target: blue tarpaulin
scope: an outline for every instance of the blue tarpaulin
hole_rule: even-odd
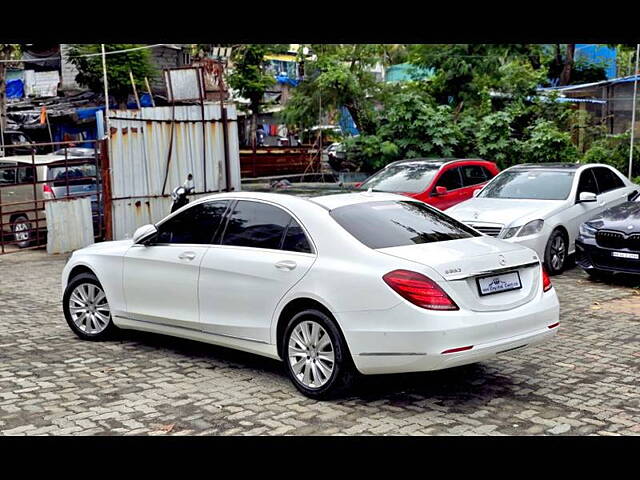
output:
[[[280,74],[275,77],[275,78],[278,83],[287,84],[288,84],[294,87],[298,87],[299,81],[293,78],[291,78],[287,75]]]
[[[7,81],[6,86],[6,98],[24,98],[24,82],[20,79],[13,80]]]
[[[339,125],[343,133],[351,135],[359,135],[359,132],[355,123],[350,113],[347,108],[343,106],[340,108],[340,112]]]

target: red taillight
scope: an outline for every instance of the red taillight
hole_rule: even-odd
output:
[[[55,198],[55,194],[51,187],[47,184],[43,184],[43,192],[44,194],[48,194],[53,198]]]
[[[542,270],[542,277],[543,291],[545,292],[551,289],[553,287],[552,286],[549,275],[548,274],[543,265]]]
[[[419,273],[405,270],[396,270],[383,275],[383,280],[398,294],[410,302],[422,308],[434,310],[459,310],[458,306],[453,301],[436,283],[424,275]]]

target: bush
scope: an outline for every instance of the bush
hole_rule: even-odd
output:
[[[630,146],[630,131],[622,134],[608,135],[603,138],[594,141],[591,146],[585,153],[582,160],[585,163],[601,163],[610,165],[616,168],[624,175],[628,175],[629,150]],[[634,144],[634,159],[632,171],[632,177],[636,177],[640,176],[640,146]]]
[[[528,128],[529,138],[521,143],[521,152],[523,163],[564,162],[576,162],[580,159],[578,151],[571,141],[571,137],[569,133],[559,130],[552,121],[540,120]]]

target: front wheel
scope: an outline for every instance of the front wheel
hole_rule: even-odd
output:
[[[349,389],[355,377],[355,370],[347,346],[340,332],[331,318],[319,310],[309,309],[296,314],[290,321],[285,331],[283,346],[283,354],[289,375],[296,388],[306,396],[316,399],[325,399],[332,398]]]
[[[112,320],[110,308],[106,295],[102,286],[94,274],[84,273],[73,278],[66,287],[63,297],[63,310],[67,323],[75,334],[82,339],[96,341],[107,339],[112,335],[116,328]]]
[[[568,248],[567,241],[564,234],[559,230],[554,230],[551,235],[547,243],[545,250],[545,264],[550,275],[559,275],[564,269],[567,258]]]

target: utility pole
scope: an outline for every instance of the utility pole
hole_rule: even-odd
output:
[[[105,45],[101,44],[102,57],[103,75],[104,88],[105,102],[105,117],[104,121],[105,127],[105,132],[108,138],[110,138],[109,113],[109,103],[108,86],[107,75],[106,62]]]
[[[639,60],[640,52],[640,44],[637,44],[636,53],[636,58],[634,76],[634,85],[633,96],[632,109],[631,132],[630,142],[629,165],[629,170],[628,175],[630,180],[632,177],[633,156],[634,148],[635,127],[636,107],[637,92],[638,76]]]

